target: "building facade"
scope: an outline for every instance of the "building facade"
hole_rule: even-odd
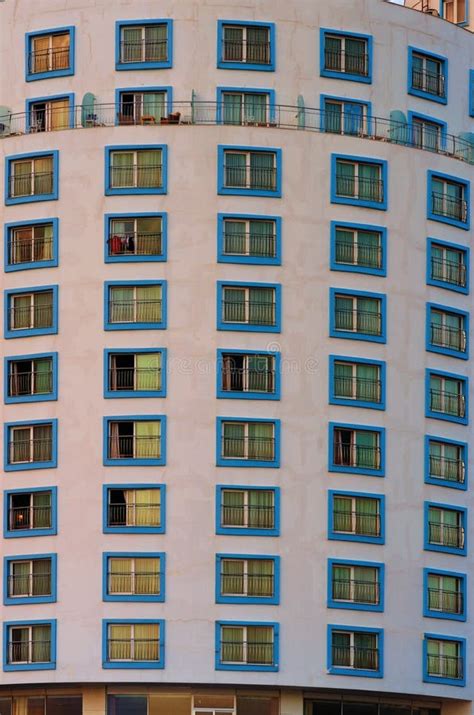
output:
[[[0,5],[0,181],[4,243],[2,605],[0,715],[468,715],[473,712],[470,519],[470,232],[474,152],[474,48],[466,4],[443,2],[439,17],[379,0],[285,1],[97,0],[4,0]]]

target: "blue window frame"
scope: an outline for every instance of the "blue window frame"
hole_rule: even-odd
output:
[[[274,622],[236,621],[217,621],[215,625],[215,670],[272,672],[279,672],[279,624]]]
[[[275,22],[257,22],[234,20],[218,20],[217,27],[217,67],[223,69],[253,70],[260,71],[275,71],[276,61],[276,36]]]
[[[388,210],[388,162],[378,158],[336,154],[331,154],[331,203],[357,206],[382,210]]]
[[[217,281],[217,329],[221,330],[281,333],[281,284]]]
[[[426,369],[425,374],[425,415],[430,418],[455,422],[466,425],[469,423],[468,410],[468,398],[469,394],[468,387],[468,377],[457,374],[450,373],[438,370]]]
[[[166,415],[131,415],[109,416],[103,418],[103,464],[107,466],[162,466],[166,464]]]
[[[4,605],[13,605],[45,603],[52,603],[57,601],[57,556],[54,552],[45,554],[37,554],[17,555],[4,557]]]
[[[333,472],[339,472],[383,477],[385,470],[385,428],[358,424],[351,424],[335,422],[329,422],[329,440],[328,471]]]
[[[104,398],[131,398],[154,397],[165,397],[167,386],[167,348],[118,348],[118,349],[104,349]]]
[[[281,396],[281,352],[251,350],[217,349],[217,398],[237,399],[279,400]]]
[[[467,613],[467,574],[450,571],[445,571],[432,568],[423,568],[423,616],[434,618],[451,620],[466,621]]]
[[[56,401],[58,396],[58,352],[42,353],[4,357],[4,404],[31,402]]]
[[[222,195],[262,196],[280,198],[282,194],[282,150],[278,148],[230,145],[218,145],[217,184],[217,194]]]
[[[424,506],[424,549],[428,551],[433,551],[459,555],[463,556],[467,556],[467,509],[456,505],[451,505],[425,501]]]
[[[443,104],[447,104],[448,100],[448,61],[446,57],[438,55],[409,45],[408,50],[408,93],[424,99]]]
[[[330,608],[384,612],[384,563],[368,561],[357,561],[345,559],[328,559],[327,580],[327,606]]]
[[[427,175],[427,218],[431,220],[454,226],[466,230],[470,230],[470,183],[467,179],[428,170]]]
[[[50,218],[4,224],[4,268],[5,272],[54,267],[58,265],[58,238],[59,218]]]
[[[103,486],[103,533],[130,534],[134,533],[147,534],[164,534],[166,530],[166,488],[165,484],[149,483],[144,483],[130,484],[108,484]]]
[[[158,212],[107,214],[104,217],[104,263],[143,262],[162,262],[167,260],[167,212]]]
[[[447,139],[447,123],[437,118],[417,112],[408,111],[407,116],[410,135],[410,144],[417,148],[439,152],[446,149]]]
[[[468,482],[468,443],[431,435],[425,435],[425,483],[432,484],[438,486],[467,490]]]
[[[4,491],[4,538],[51,536],[57,534],[57,487],[36,487],[23,489],[8,490]]]
[[[373,50],[373,36],[325,28],[320,28],[320,76],[325,77],[372,84]]]
[[[47,151],[23,154],[10,155],[5,158],[5,205],[12,205],[42,201],[58,200],[59,196],[59,153],[56,149]]]
[[[25,104],[26,124],[25,129],[27,133],[36,133],[40,132],[64,129],[75,128],[75,93],[66,93],[64,94],[31,98],[25,100]]]
[[[467,667],[466,656],[466,639],[456,636],[429,633],[425,633],[423,641],[423,682],[464,687],[466,683],[466,676],[465,671]]]
[[[217,262],[222,263],[250,264],[261,265],[281,265],[281,217],[277,216],[246,214],[217,214]]]
[[[52,468],[57,468],[57,419],[27,421],[4,423],[4,471],[13,471]]]
[[[161,280],[137,280],[133,281],[106,281],[104,285],[104,330],[161,330],[167,328],[167,281]]]
[[[321,94],[320,97],[320,130],[329,133],[341,134],[366,137],[371,133],[371,127],[372,105],[370,102],[344,97]]]
[[[165,621],[161,619],[104,619],[102,623],[102,668],[107,669],[163,669],[165,665]]]
[[[103,556],[103,601],[134,602],[165,602],[165,593],[166,557],[164,552],[105,552]]]
[[[173,88],[169,86],[142,86],[138,87],[115,88],[115,105],[116,113],[115,124],[124,126],[135,125],[160,124],[162,119],[166,119],[173,109]]]
[[[427,303],[426,308],[426,347],[427,351],[443,354],[466,360],[469,358],[469,313],[455,308],[435,303]]]
[[[44,79],[75,75],[75,26],[65,26],[31,32],[25,34],[25,78],[27,82]]]
[[[436,238],[427,238],[427,284],[465,294],[469,294],[470,262],[470,250],[468,247],[443,241]]]
[[[474,117],[474,70],[470,70],[469,73],[469,116]]]
[[[335,288],[330,288],[329,298],[330,302],[330,314],[329,335],[333,337],[382,343],[386,343],[386,294]]]
[[[47,670],[56,670],[56,618],[46,620],[28,620],[3,622],[3,672],[18,671]]]
[[[387,276],[387,228],[380,226],[332,221],[331,226],[330,261],[330,269],[334,271],[352,272],[370,275]]]
[[[280,597],[280,557],[272,555],[218,553],[216,557],[215,577],[216,581],[215,590],[215,599],[217,603],[278,605]]]
[[[271,486],[260,486],[216,485],[216,534],[239,536],[280,536],[280,488]]]
[[[353,626],[329,624],[327,628],[327,668],[329,674],[361,677],[384,678],[384,631],[380,628],[372,628]]]
[[[162,69],[171,68],[173,60],[173,21],[169,19],[135,19],[133,20],[120,20],[115,22],[115,69],[121,71],[129,70]]]
[[[216,88],[216,123],[223,124],[253,126],[276,126],[275,113],[275,89],[221,86]]]
[[[167,146],[162,144],[148,144],[146,145],[117,145],[105,147],[105,195],[132,195],[139,194],[148,195],[167,194]]]
[[[58,285],[46,285],[13,289],[4,291],[4,335],[6,339],[32,336],[58,334]]]
[[[280,464],[280,420],[275,419],[228,417],[216,417],[216,465],[224,467],[256,467],[279,468]]]
[[[335,355],[329,355],[329,404],[343,405],[381,410],[385,410],[386,378],[386,362],[355,357]]]
[[[364,543],[385,544],[385,496],[381,494],[349,491],[329,490],[328,495],[328,540],[354,541]]]

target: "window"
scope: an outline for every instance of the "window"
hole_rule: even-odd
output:
[[[164,650],[165,624],[163,620],[142,620],[127,621],[112,619],[103,622],[103,668],[164,668]]]
[[[122,125],[139,125],[160,124],[162,118],[167,117],[172,110],[172,87],[148,87],[116,89],[117,124]]]
[[[217,417],[217,466],[233,466],[270,467],[279,468],[279,459],[280,420],[234,418]]]
[[[428,238],[428,244],[427,257],[428,261],[427,268],[427,284],[442,288],[468,294],[469,290],[469,248],[455,244],[447,243],[440,241],[436,239]]]
[[[217,397],[226,398],[280,399],[280,353],[270,353],[255,351],[217,350]]]
[[[450,22],[462,25],[466,25],[468,21],[467,8],[468,0],[442,0],[441,7],[441,13],[443,18]]]
[[[447,92],[448,82],[447,78],[448,70],[448,62],[446,58],[438,55],[429,54],[422,50],[419,50],[413,47],[408,47],[408,93],[426,99],[444,104],[447,104]]]
[[[275,23],[246,22],[219,20],[217,29],[218,37],[218,54],[217,67],[224,69],[241,69],[267,71],[275,71]]]
[[[56,621],[52,620],[42,621],[17,621],[4,623],[4,671],[23,670],[50,670],[56,668]]]
[[[356,291],[348,291],[330,288],[330,336],[386,343],[385,327],[386,299],[384,294],[371,293]]]
[[[275,623],[251,623],[220,621],[216,623],[216,661],[215,666],[216,670],[245,670],[278,672],[279,668],[278,658],[279,644],[279,626]]]
[[[165,261],[167,252],[166,230],[167,226],[167,215],[163,213],[157,214],[153,213],[143,214],[120,214],[116,215],[106,214],[105,219],[105,262],[130,262]]]
[[[279,506],[280,492],[278,487],[250,487],[228,486],[216,486],[216,534],[264,536],[278,536],[280,523]]]
[[[458,488],[463,490],[467,489],[467,444],[462,442],[458,442],[444,438],[429,436],[425,436],[425,482],[441,486]]]
[[[330,490],[328,495],[329,499],[328,505],[329,509],[329,528],[328,539],[335,540],[354,541],[383,544],[385,532],[384,507],[384,495],[350,492],[337,492]]]
[[[461,507],[425,502],[425,541],[424,546],[425,550],[457,554],[465,556],[467,552],[467,546],[465,537],[466,531],[467,510]]]
[[[218,214],[218,262],[235,263],[262,264],[281,265],[281,217],[234,214]]]
[[[26,81],[31,81],[74,74],[75,34],[75,28],[71,26],[35,32],[26,34],[26,59],[27,63],[26,70]]]
[[[6,187],[5,204],[9,205],[29,202],[53,200],[58,199],[58,185],[59,155],[58,151],[49,151],[45,153],[40,153],[6,156]]]
[[[216,603],[257,603],[279,605],[280,558],[276,556],[246,556],[234,554],[216,554]]]
[[[112,466],[117,465],[143,465],[157,466],[166,464],[166,417],[162,415],[148,415],[150,416],[120,417],[104,417],[104,465]]]
[[[469,181],[446,175],[428,171],[427,179],[428,185],[428,200],[427,215],[428,219],[445,223],[467,230],[469,230],[470,224],[470,209],[469,205],[470,195],[470,185]]]
[[[57,512],[56,508],[57,496],[57,487],[43,487],[45,488],[24,489],[12,491],[6,491],[4,495],[5,522],[4,538],[52,535],[57,534]]]
[[[334,559],[328,559],[328,608],[334,608],[356,610],[368,610],[382,612],[384,608],[384,565],[379,563],[367,562],[346,561]]]
[[[463,311],[456,310],[437,304],[427,303],[427,344],[426,349],[431,352],[436,352],[468,360],[469,355],[469,314]]]
[[[173,26],[172,20],[157,19],[135,21],[116,21],[116,70],[153,69],[171,68],[172,64]]]
[[[382,476],[384,472],[384,462],[385,432],[384,428],[334,423],[329,423],[330,454],[329,465],[329,471],[346,472]]]
[[[58,290],[57,286],[43,286],[37,289],[18,289],[5,291],[5,300],[7,312],[5,338],[25,337],[35,335],[57,334],[57,302]]]
[[[336,78],[368,83],[372,83],[372,36],[353,33],[346,33],[331,29],[321,28],[320,33],[320,74],[324,77]]]
[[[424,661],[423,670],[423,681],[426,682],[461,686],[465,686],[465,649],[466,643],[465,639],[429,633],[425,633],[423,644],[423,657]]]
[[[74,94],[68,94],[59,96],[30,99],[26,99],[26,131],[30,133],[35,133],[49,131],[62,130],[75,127],[75,120]]]
[[[57,559],[55,554],[38,554],[33,556],[10,556],[4,558],[4,571],[5,587],[4,601],[5,605],[28,603],[48,603],[56,601],[56,579]]]
[[[458,573],[435,570],[436,569],[425,568],[423,572],[424,576],[424,610],[423,615],[426,617],[466,621],[466,601],[465,597],[466,587],[466,575]]]
[[[387,175],[387,161],[377,159],[331,154],[331,203],[345,204],[377,209],[386,210],[388,202],[387,197],[388,190]]]
[[[468,378],[463,376],[453,374],[439,371],[433,371],[428,369],[426,372],[426,408],[425,413],[427,417],[468,424]]]
[[[386,237],[387,231],[384,227],[337,222],[332,221],[331,226],[331,245],[330,266],[331,270],[386,276],[387,272],[386,263]]]
[[[22,422],[6,423],[4,427],[5,441],[5,461],[4,470],[9,471],[32,469],[52,468],[57,466],[57,419],[45,421]]]
[[[56,400],[58,375],[57,360],[57,353],[41,353],[41,354],[10,357],[5,358],[5,392],[5,403],[28,402]]]
[[[105,382],[104,397],[113,398],[140,397],[164,397],[166,393],[166,349],[145,348],[135,350],[121,349],[104,351]]]
[[[105,282],[105,330],[166,329],[166,281],[157,281],[149,280],[132,283],[128,283],[124,281]]]
[[[5,263],[4,268],[6,272],[51,267],[58,265],[58,218],[49,219],[9,224],[5,224]]]
[[[329,365],[330,393],[329,400],[330,404],[340,404],[379,409],[385,409],[385,363],[369,360],[331,355]]]
[[[217,330],[232,330],[262,332],[281,332],[281,286],[277,284],[251,283],[235,283],[229,284],[217,282],[217,299],[218,303]]]
[[[446,146],[447,136],[447,124],[440,120],[434,118],[409,111],[408,114],[408,123],[411,133],[411,144],[417,148],[437,152],[444,150]]]
[[[230,146],[218,145],[218,194],[257,196],[268,196],[281,197],[281,149],[269,148]]]
[[[108,485],[104,486],[103,502],[104,506],[103,533],[165,533],[165,520],[166,516],[165,503],[166,489],[164,485],[154,484],[139,484],[135,485]]]
[[[351,628],[344,626],[328,625],[328,670],[329,674],[375,677],[379,678],[383,677],[383,633],[382,629],[366,628]]]
[[[275,91],[234,87],[218,87],[217,92],[217,123],[254,126],[276,126],[275,117]]]
[[[327,133],[344,134],[359,136],[367,136],[369,132],[371,113],[371,104],[366,102],[350,99],[325,95],[321,95],[320,101],[321,115],[321,129]]]
[[[103,558],[104,579],[103,601],[120,601],[163,602],[165,598],[165,555],[161,553],[139,553],[133,554],[128,553],[104,553]]]
[[[167,194],[167,147],[163,145],[145,145],[143,146],[110,146],[105,148],[106,181],[105,190],[105,195],[154,194]]]

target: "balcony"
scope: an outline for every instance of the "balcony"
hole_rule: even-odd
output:
[[[8,577],[8,592],[10,597],[30,597],[47,595],[51,595],[51,573],[41,574],[13,575]]]
[[[325,47],[324,56],[324,69],[328,71],[340,72],[353,75],[368,76],[369,59],[368,54],[362,53],[351,53],[341,50],[330,50]]]
[[[379,179],[356,177],[349,177],[338,173],[336,176],[336,194],[339,196],[378,203],[383,203],[384,199],[384,182]]]
[[[380,403],[381,399],[381,381],[364,378],[352,377],[335,376],[335,388],[334,393],[337,398],[345,398],[370,402],[375,403]]]
[[[464,547],[465,531],[463,526],[454,526],[430,521],[428,524],[428,539],[430,544],[440,545],[452,548],[461,549]]]
[[[361,333],[369,335],[381,335],[382,315],[380,312],[374,312],[357,310],[335,309],[336,326],[336,330],[340,330]]]
[[[274,529],[275,525],[275,510],[274,506],[251,506],[247,505],[241,506],[230,506],[222,505],[221,510],[221,522],[223,526],[234,527],[266,529]]]
[[[349,512],[348,511],[333,511],[333,527],[336,532],[350,533],[364,536],[379,537],[381,534],[381,522],[380,515],[376,514],[365,514],[354,511]]]
[[[53,242],[53,237],[15,237],[8,240],[8,265],[15,265],[25,263],[38,262],[51,260],[52,256]]]
[[[253,325],[272,326],[276,325],[275,315],[276,311],[276,302],[260,302],[244,300],[242,301],[235,301],[224,298],[222,302],[223,310],[223,318],[224,322],[233,323],[239,323]]]
[[[51,662],[51,640],[38,640],[24,641],[22,640],[18,642],[8,642],[8,653],[7,660],[8,664],[23,664],[46,663]]]
[[[365,648],[349,646],[338,646],[332,645],[332,665],[338,667],[347,667],[357,669],[378,671],[379,667],[379,651],[375,648]]]
[[[11,531],[31,529],[49,529],[52,525],[52,510],[51,506],[34,506],[30,507],[10,507],[8,511],[8,524]]]
[[[465,400],[464,395],[430,388],[430,411],[437,412],[460,418],[465,418]]]
[[[448,458],[444,456],[430,455],[429,458],[429,472],[430,476],[435,478],[453,482],[460,484],[463,484],[465,479],[465,462],[461,459]]]
[[[255,167],[250,165],[244,166],[232,166],[224,165],[225,185],[226,188],[240,188],[256,190],[275,191],[277,183],[277,169],[273,167],[266,168],[264,167]]]
[[[467,201],[461,198],[456,198],[448,196],[446,193],[432,192],[432,213],[439,216],[464,223],[467,223],[468,209]]]
[[[53,171],[32,173],[9,176],[8,191],[8,198],[15,198],[36,195],[45,195],[53,193]]]
[[[445,78],[443,74],[430,72],[426,70],[412,68],[412,85],[413,89],[431,94],[442,98],[446,98],[445,87]]]
[[[427,654],[427,667],[428,675],[442,678],[463,679],[464,666],[462,657],[434,655]]]
[[[8,396],[13,397],[26,396],[40,394],[48,394],[52,392],[52,379],[53,375],[52,370],[46,372],[42,371],[18,372],[8,375]]]
[[[107,575],[107,594],[152,595],[157,595],[160,591],[160,573],[158,572],[111,572],[109,571]]]
[[[275,665],[274,658],[274,646],[273,641],[269,642],[259,642],[238,640],[234,642],[227,640],[221,642],[220,646],[221,660],[222,663],[239,663],[269,665]]]
[[[53,304],[18,306],[14,305],[9,309],[9,330],[18,330],[44,328],[52,327],[53,323]]]
[[[109,638],[107,642],[107,659],[109,662],[124,661],[130,661],[134,662],[145,661],[159,661],[160,643],[158,639],[114,639]]]
[[[69,69],[70,65],[70,48],[70,46],[58,48],[51,48],[43,50],[33,51],[28,54],[28,65],[30,74],[44,73],[54,71]]]
[[[460,352],[465,352],[466,350],[467,340],[466,331],[460,328],[453,328],[433,323],[430,324],[431,335],[431,344]]]
[[[161,455],[161,440],[159,436],[135,436],[129,435],[125,436],[120,435],[109,437],[108,446],[108,459],[159,459]]]
[[[158,40],[152,40],[143,39],[135,41],[123,40],[120,43],[120,63],[159,62],[166,62],[168,59],[168,39]]]
[[[376,604],[380,603],[379,584],[376,582],[370,582],[353,579],[333,579],[332,584],[332,598],[336,600],[367,604]]]
[[[52,460],[52,437],[43,437],[45,438],[21,439],[15,439],[8,442],[9,452],[8,463],[11,464],[39,462],[48,462]]]
[[[109,369],[109,390],[114,391],[157,391],[161,389],[161,368],[129,368],[125,367],[123,368],[115,367]]]
[[[237,437],[222,437],[222,457],[232,459],[240,459],[262,461],[270,461],[275,459],[275,438]]]
[[[346,466],[358,468],[364,467],[371,469],[379,469],[381,462],[381,451],[380,447],[374,446],[366,446],[341,442],[336,439],[334,443],[334,454],[333,456],[335,465]]]
[[[114,233],[107,239],[108,253],[109,257],[126,256],[162,256],[162,233],[128,232],[126,233]]]
[[[251,573],[229,574],[221,573],[220,580],[220,589],[222,595],[234,595],[262,597],[268,598],[274,596],[274,575],[256,575]]]
[[[159,299],[152,299],[148,300],[131,298],[133,299],[117,300],[113,299],[109,301],[109,317],[110,323],[162,323],[162,301]]]
[[[110,188],[155,188],[162,187],[162,163],[145,166],[140,165],[118,166],[109,166],[109,172]]]
[[[224,233],[224,253],[227,255],[239,255],[266,258],[274,258],[276,255],[276,236],[273,234],[264,235],[246,232],[235,234]]]
[[[466,279],[467,272],[466,267],[463,263],[450,261],[446,259],[441,259],[433,257],[431,259],[431,278],[440,281],[448,283],[462,287],[466,287],[467,282]]]
[[[222,382],[221,389],[225,392],[258,392],[272,394],[275,392],[275,371],[268,369],[261,370],[254,368],[246,368],[224,363],[223,367]]]
[[[440,589],[434,589],[428,588],[428,609],[453,614],[462,614],[464,610],[464,604],[463,593],[456,591],[448,591]]]
[[[256,64],[270,64],[271,58],[271,49],[269,41],[232,40],[225,38],[223,40],[223,61],[228,62],[236,62]]]
[[[339,263],[364,267],[381,269],[382,265],[382,249],[379,245],[377,247],[362,245],[356,242],[349,242],[336,239],[336,263]]]
[[[128,526],[160,526],[161,522],[161,507],[160,503],[144,504],[133,502],[126,503],[112,503],[108,505],[107,516],[107,523],[109,527]]]

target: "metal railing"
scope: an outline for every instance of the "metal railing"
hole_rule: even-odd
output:
[[[339,666],[350,667],[355,669],[374,670],[378,670],[379,666],[379,652],[377,648],[365,648],[354,646],[340,646],[332,645],[332,666]]]
[[[51,595],[51,573],[46,573],[43,574],[12,575],[8,577],[8,594],[13,597],[18,596],[30,596]]]
[[[51,506],[31,506],[27,507],[10,507],[8,511],[8,522],[10,530],[34,529],[51,528],[52,524],[52,510]]]
[[[261,370],[253,368],[251,369],[224,364],[222,372],[222,381],[221,390],[228,392],[250,392],[275,393],[275,371],[267,369]]]
[[[53,190],[53,171],[43,172],[14,175],[9,176],[8,191],[8,198],[14,198],[35,195],[45,195],[52,194]]]
[[[147,459],[160,458],[161,454],[161,440],[159,436],[150,436],[152,437],[127,435],[127,436],[118,435],[117,437],[109,436],[108,447],[108,459],[138,459],[142,458]]]
[[[18,330],[36,328],[44,328],[51,327],[53,323],[53,303],[42,305],[30,305],[25,307],[13,305],[9,310],[9,330]]]
[[[474,165],[474,144],[457,136],[443,132],[443,137],[438,146],[427,145],[420,146],[417,133],[412,124],[381,117],[369,117],[354,128],[354,117],[348,113],[341,112],[340,134],[345,135],[345,126],[352,127],[347,136],[370,140],[378,140],[424,151],[436,152]],[[334,125],[334,111],[293,105],[275,105],[270,122],[255,122],[255,129],[275,128],[333,133],[338,129]],[[163,123],[185,127],[189,125],[214,125],[222,123],[224,108],[224,102],[204,101],[192,101],[173,102],[172,109],[173,121]],[[69,122],[64,131],[72,129],[108,128],[117,126],[120,103],[115,104],[78,105],[69,108]],[[0,116],[0,138],[38,132],[36,127],[30,127],[30,113],[20,113],[10,113]],[[43,128],[47,131],[58,125],[53,119]],[[64,110],[51,108],[51,114]],[[242,125],[246,125],[245,117],[242,117]],[[149,123],[142,122],[145,128]]]
[[[225,187],[272,191],[276,190],[277,172],[276,168],[272,167],[255,167],[250,165],[242,166],[229,166],[225,164],[224,169],[225,183]]]
[[[234,301],[224,298],[222,302],[223,310],[223,318],[224,322],[237,323],[242,323],[256,325],[276,325],[275,316],[276,302],[237,301]]]
[[[108,589],[108,594],[129,594],[156,595],[160,593],[160,574],[158,571],[154,572],[111,572],[109,571],[107,575]]]
[[[28,56],[28,65],[30,74],[42,73],[66,69],[70,68],[70,46],[61,48],[52,48],[30,52]]]
[[[273,641],[267,642],[241,641],[233,641],[228,640],[220,642],[220,658],[221,662],[229,662],[255,664],[270,665],[274,665],[274,646]]]
[[[8,641],[8,663],[42,663],[51,662],[51,640],[33,640],[29,641]]]
[[[431,278],[440,281],[464,287],[466,286],[466,266],[462,263],[450,261],[446,259],[440,259],[433,257],[431,259]]]
[[[412,68],[412,88],[444,98],[445,96],[445,76],[440,73],[435,73],[420,69]]]
[[[373,268],[380,268],[382,265],[382,248],[379,246],[368,246],[360,244],[356,241],[350,242],[336,239],[336,262],[351,265],[356,265]]]
[[[380,312],[361,311],[362,310],[335,309],[335,326],[336,330],[343,330],[374,335],[381,335],[382,315]]]
[[[458,483],[464,483],[465,475],[465,462],[461,459],[455,459],[442,456],[430,455],[429,458],[430,472],[430,476]]]
[[[257,64],[269,64],[271,57],[271,46],[269,41],[232,40],[225,38],[223,40],[223,61],[248,63]]]
[[[343,50],[333,50],[325,49],[324,54],[324,69],[330,71],[334,71],[342,73],[353,74],[364,76],[368,76],[368,55],[364,53],[355,54],[347,52]]]
[[[136,165],[132,165],[124,167],[114,166],[109,166],[109,172],[110,188],[161,188],[163,184],[162,179],[162,163],[146,166]]]
[[[52,259],[52,251],[53,241],[52,237],[36,237],[26,238],[14,237],[8,241],[8,265],[14,265],[24,263],[48,261]]]
[[[132,502],[127,504],[122,503],[116,504],[109,504],[107,512],[107,523],[109,527],[120,526],[159,526],[161,523],[161,503],[141,504]]]
[[[458,679],[462,679],[463,677],[464,666],[462,657],[451,656],[433,655],[427,654],[427,671],[429,676],[444,677]]]
[[[379,179],[356,177],[351,177],[345,176],[336,172],[336,195],[344,197],[353,198],[360,200],[381,203],[384,201],[384,182]]]
[[[161,368],[121,368],[115,367],[109,369],[109,390],[113,391],[128,390],[136,391],[147,390],[151,390],[156,391],[161,389]]]
[[[359,468],[363,467],[372,469],[376,469],[380,468],[381,456],[381,448],[376,446],[366,446],[344,443],[335,438],[334,445],[334,464],[342,466],[347,466]]]
[[[109,323],[160,323],[162,320],[162,301],[159,299],[133,299],[119,300],[111,299],[109,302]]]
[[[221,573],[220,577],[221,591],[222,594],[227,594],[268,597],[274,596],[274,575],[256,575],[251,573],[231,574]]]
[[[467,343],[465,330],[460,328],[453,328],[433,323],[431,323],[431,344],[440,346],[461,352],[465,352]]]
[[[40,372],[36,371],[11,373],[8,376],[8,397],[39,394],[47,394],[52,392],[52,369],[47,372]]]
[[[120,661],[158,661],[160,656],[160,641],[157,639],[121,639],[109,638],[107,641],[107,658],[109,662]]]
[[[358,603],[379,604],[379,584],[376,582],[370,582],[353,579],[333,579],[332,584],[332,596],[334,600],[352,601]]]
[[[463,613],[464,608],[462,591],[450,591],[439,589],[428,588],[428,608],[431,610],[437,610],[443,612],[458,614]]]
[[[247,505],[241,506],[230,506],[222,505],[221,510],[221,524],[224,526],[233,526],[247,528],[273,529],[275,525],[275,506],[270,506],[266,507],[260,506],[251,506]]]
[[[51,461],[52,457],[52,437],[44,438],[22,439],[14,439],[9,442],[9,451],[8,464],[26,463]]]
[[[455,394],[441,390],[430,389],[430,410],[463,418],[465,415],[465,399],[463,394]]]
[[[275,457],[275,438],[235,437],[222,437],[222,458],[230,458],[254,460],[273,460]]]
[[[438,544],[455,548],[463,548],[464,544],[464,528],[461,526],[455,526],[429,521],[428,525],[429,537],[429,542],[433,544]]]
[[[467,222],[468,208],[467,201],[463,199],[450,197],[446,193],[432,192],[432,210],[434,214],[465,223]]]
[[[271,258],[276,256],[276,236],[273,234],[264,235],[247,232],[243,232],[238,234],[234,234],[224,233],[224,253],[228,254]]]
[[[156,233],[133,232],[121,233],[114,233],[107,239],[108,255],[112,257],[115,256],[143,255],[158,256],[162,255],[162,233]]]
[[[355,399],[377,403],[381,402],[381,381],[366,378],[335,376],[335,384],[334,391],[336,397]]]
[[[333,513],[333,527],[334,531],[350,533],[376,537],[380,536],[381,532],[381,519],[379,514],[365,514],[355,511],[348,512],[335,510]]]
[[[137,41],[132,41],[122,40],[120,43],[120,63],[126,63],[153,62],[164,62],[168,60],[168,40],[150,40],[142,39]]]

